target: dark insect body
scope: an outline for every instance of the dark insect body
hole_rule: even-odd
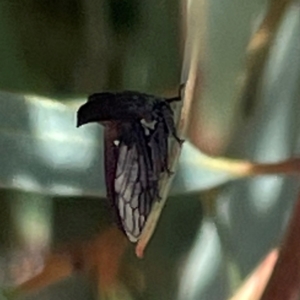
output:
[[[171,102],[181,100],[181,86],[178,97],[167,99],[137,92],[127,91],[114,93],[108,92],[94,94],[89,97],[87,102],[79,108],[77,115],[77,127],[92,122],[98,122],[104,126],[105,156],[105,171],[107,195],[115,210],[118,224],[132,242],[136,242],[141,234],[154,201],[159,198],[159,182],[163,173],[172,174],[168,165],[168,136],[173,136],[181,146],[183,141],[178,138],[174,123],[173,112],[170,106]]]

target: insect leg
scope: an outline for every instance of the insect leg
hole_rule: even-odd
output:
[[[180,84],[178,94],[178,96],[172,98],[166,99],[166,102],[171,103],[171,102],[180,101],[182,100],[181,93],[182,95],[182,91],[185,87],[185,83],[181,83],[183,84]]]
[[[162,112],[164,121],[169,133],[171,133],[181,147],[182,143],[183,145],[184,140],[179,138],[177,135],[176,128],[174,123],[173,114],[171,108],[168,106],[163,106],[162,108]]]

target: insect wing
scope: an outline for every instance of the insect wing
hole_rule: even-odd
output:
[[[118,151],[113,189],[113,201],[123,230],[132,242],[137,242],[151,209],[152,204],[158,192],[159,174],[155,174],[154,171],[151,153],[151,149],[149,145],[149,138],[144,135],[142,126],[138,124],[134,124],[130,133],[130,143],[126,138],[121,136],[120,140],[115,145]]]

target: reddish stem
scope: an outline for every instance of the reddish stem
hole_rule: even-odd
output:
[[[299,299],[300,295],[300,238],[299,234],[300,222],[300,194],[295,205],[286,234],[284,239],[282,248],[277,262],[268,284],[262,296],[261,300],[294,300]]]

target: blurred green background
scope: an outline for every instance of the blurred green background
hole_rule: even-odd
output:
[[[52,1],[40,0],[12,1],[2,0],[0,4],[0,203],[0,284],[3,290],[25,281],[41,271],[46,253],[76,242],[85,245],[112,225],[111,213],[105,197],[102,133],[101,127],[95,125],[75,129],[75,113],[90,92],[131,89],[163,95],[175,93],[179,84],[187,80],[193,55],[197,55],[198,77],[194,93],[191,125],[187,136],[197,147],[186,141],[169,198],[154,236],[142,261],[134,257],[134,247],[130,246],[123,257],[121,277],[122,289],[108,295],[106,299],[200,299],[215,300],[226,299],[269,250],[278,244],[289,218],[299,185],[296,177],[265,176],[237,180],[229,173],[209,169],[201,165],[202,152],[262,162],[275,162],[299,153],[299,125],[300,65],[299,61],[300,35],[299,5],[291,4],[285,12],[263,72],[263,80],[249,115],[243,114],[244,102],[239,96],[240,85],[246,66],[247,45],[266,14],[270,2],[257,0],[197,1],[78,0]],[[20,299],[101,299],[95,292],[94,284],[87,273],[82,272],[68,277],[31,295],[21,295]]]
[[[57,96],[70,96],[83,95],[105,89],[134,89],[155,92],[177,87],[181,69],[180,36],[181,18],[180,3],[176,1],[147,1],[143,3],[136,0],[121,1],[117,0],[82,1],[78,0],[52,1],[25,1],[21,0],[11,2],[2,0],[0,4],[1,22],[0,38],[1,42],[0,52],[2,71],[0,77],[0,85],[2,89],[17,92],[26,92],[44,95]]]

